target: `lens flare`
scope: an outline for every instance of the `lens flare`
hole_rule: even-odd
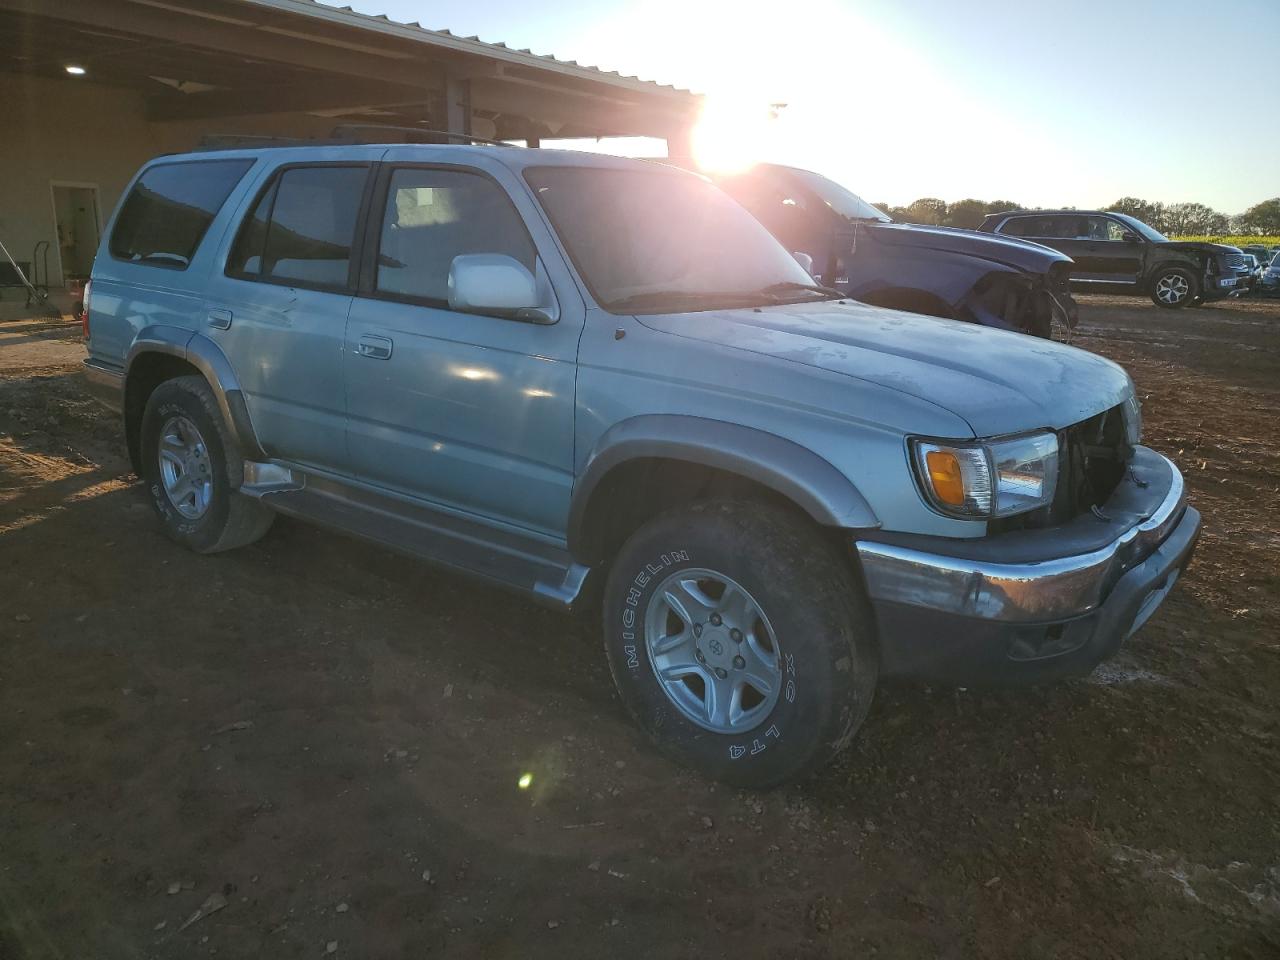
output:
[[[709,173],[729,174],[742,172],[759,162],[767,152],[774,110],[770,104],[743,99],[711,96],[705,102],[691,136],[693,157],[699,168]]]
[[[520,776],[517,782],[518,788],[521,790],[528,790],[531,786],[533,782],[533,774],[526,772]]]

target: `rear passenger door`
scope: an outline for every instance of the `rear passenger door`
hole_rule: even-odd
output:
[[[372,485],[437,505],[562,539],[572,486],[576,353],[583,320],[582,300],[561,281],[554,292],[559,320],[548,325],[450,310],[448,303],[448,269],[457,255],[485,253],[510,255],[531,270],[551,296],[552,281],[538,251],[555,251],[549,232],[523,186],[507,168],[471,152],[475,165],[413,163],[423,156],[422,148],[390,149],[383,164],[371,205],[360,291],[351,308],[344,359],[348,400],[348,444],[357,477]],[[549,265],[564,275],[563,263]]]
[[[254,429],[265,451],[273,458],[340,475],[351,474],[345,441],[346,403],[342,364],[344,338],[358,267],[353,255],[363,199],[371,180],[372,163],[337,161],[282,165],[276,168],[258,191],[232,243],[223,269],[210,286],[207,334],[221,345],[238,375]]]

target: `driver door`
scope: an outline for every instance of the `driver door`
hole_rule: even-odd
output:
[[[511,255],[550,285],[539,250],[554,250],[542,224],[532,215],[532,201],[505,167],[421,163],[421,147],[410,152],[390,150],[380,171],[371,208],[360,287],[349,314],[344,355],[348,413],[347,443],[356,478],[378,487],[440,506],[563,538],[572,484],[577,345],[583,322],[582,302],[557,285],[558,322],[545,324],[452,311],[448,302],[448,275],[454,256],[487,253]]]

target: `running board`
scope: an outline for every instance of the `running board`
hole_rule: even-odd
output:
[[[272,464],[253,464],[270,470],[254,472],[254,482],[249,484],[250,464],[246,463],[246,485],[240,489],[281,513],[343,532],[448,568],[484,578],[557,609],[570,610],[581,594],[590,569],[574,562],[566,549],[448,512]]]

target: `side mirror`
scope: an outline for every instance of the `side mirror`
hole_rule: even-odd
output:
[[[1131,243],[1137,243],[1141,242],[1141,238],[1136,234],[1130,231],[1125,231],[1122,238],[1124,242]]]
[[[552,323],[556,320],[541,302],[536,279],[528,269],[512,257],[499,254],[468,254],[455,257],[450,266],[448,281],[448,300],[450,309],[454,311],[505,316],[536,323]]]
[[[793,257],[802,267],[808,274],[813,275],[813,259],[809,254],[802,252],[793,252]]]

